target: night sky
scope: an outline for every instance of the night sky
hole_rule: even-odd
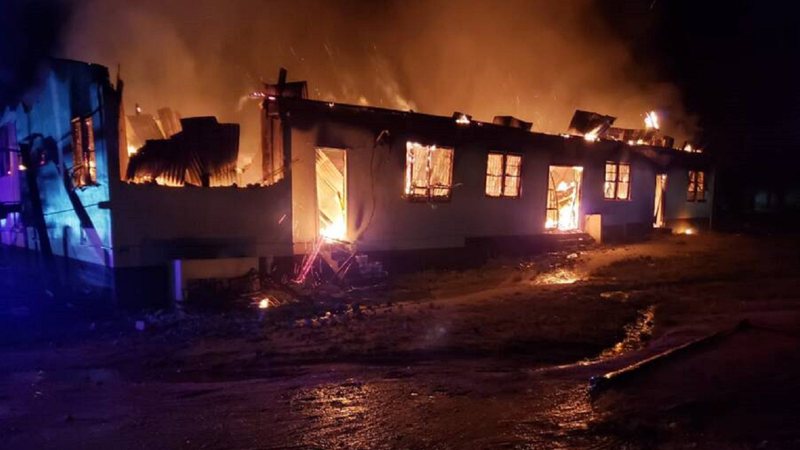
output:
[[[594,0],[587,9],[626,45],[634,64],[626,70],[640,72],[619,84],[631,84],[631,91],[636,91],[635,81],[643,72],[649,80],[677,86],[683,109],[698,120],[697,140],[714,156],[720,170],[718,208],[737,210],[750,206],[746,191],[767,188],[780,193],[797,186],[797,165],[800,160],[800,107],[797,16],[793,2],[734,1],[715,2],[648,0]],[[0,24],[5,36],[0,42],[0,103],[9,103],[35,81],[35,67],[44,55],[61,55],[76,28],[68,25],[72,3],[49,0],[4,0]],[[402,67],[398,60],[418,50],[399,37],[383,32],[386,11],[399,6],[387,0],[362,10],[353,2],[343,2],[341,10],[334,5],[340,20],[364,24],[366,34],[333,36],[326,46],[342,45],[342,61],[356,61],[347,76],[356,80],[371,99],[381,94],[371,92],[359,76],[376,76],[360,65],[358,52],[347,48],[349,42],[367,38],[389,46],[383,66],[395,73],[398,91],[422,103],[419,110],[443,114],[467,101],[456,98],[433,99],[436,84],[405,85],[401,69],[414,73],[414,68]],[[302,48],[280,45],[272,59],[244,57],[225,74],[212,75],[240,77],[250,69],[249,78],[271,75],[276,64],[289,63],[290,72],[302,76],[326,71],[297,64],[294,70],[285,54]],[[538,100],[542,111],[515,111],[507,99],[498,99],[513,115],[518,113],[540,125],[535,113],[558,118],[551,127],[560,127],[565,115],[583,99],[591,98],[599,105],[620,87],[606,80],[603,95],[588,91],[580,94],[580,83],[574,83],[575,103],[557,98],[563,108],[556,113]],[[193,23],[203,24],[216,2],[199,2],[198,15],[191,22],[177,23],[185,13],[151,3],[140,9],[168,24],[175,22],[175,32],[193,34]],[[553,79],[531,80],[531,74],[541,73],[539,66],[531,72],[519,71],[502,92],[519,92],[542,83],[552,83]],[[562,43],[562,49],[584,55],[596,24],[587,22],[586,29],[576,34],[582,42],[571,49]],[[458,15],[461,8],[468,17],[481,10],[466,3],[441,14]],[[227,36],[229,53],[239,51],[239,34]],[[605,30],[598,38],[598,52],[606,52],[609,38]],[[236,92],[216,92],[209,96],[227,99],[246,87],[236,85]],[[573,34],[576,21],[551,24],[554,28],[565,27]],[[542,18],[531,18],[532,29],[548,25]],[[134,75],[127,83],[133,93],[141,85]],[[541,14],[559,16],[557,8],[548,6]],[[504,63],[497,56],[479,52],[488,61]],[[198,58],[191,52],[207,53],[189,46],[185,49],[190,58]],[[325,59],[309,52],[305,63]],[[310,86],[319,87],[327,81],[309,78]],[[483,67],[474,75],[478,81],[487,76]],[[602,111],[598,112],[633,116],[629,111]],[[267,55],[269,48],[261,48],[253,54]],[[392,46],[410,45],[410,49],[392,50]],[[486,102],[479,95],[468,104]],[[255,21],[247,29],[261,30]],[[212,60],[207,66],[227,66]],[[466,84],[464,90],[475,90],[475,84]],[[91,47],[91,41],[82,40],[82,47]],[[128,63],[126,75],[136,72]],[[427,80],[435,80],[435,74],[427,73]],[[232,13],[230,23],[241,18]],[[641,105],[635,105],[633,113],[638,114]],[[87,59],[91,59],[92,49],[87,48]],[[538,8],[525,8],[532,15]],[[519,60],[518,55],[512,53],[511,61]],[[110,61],[95,61],[113,67]],[[565,66],[572,71],[581,66]],[[494,29],[503,24],[491,22]],[[331,87],[342,81],[331,80]],[[221,81],[220,86],[235,84]],[[504,9],[497,17],[506,17]],[[479,39],[493,39],[489,34]],[[132,7],[138,13],[138,4]]]
[[[718,208],[747,209],[747,199],[740,197],[747,185],[779,191],[797,187],[800,158],[800,52],[800,34],[798,30],[797,7],[791,2],[732,1],[724,2],[610,0],[602,2],[608,19],[630,44],[637,61],[657,69],[658,75],[678,85],[683,93],[686,110],[700,117],[701,141],[713,155],[721,172],[719,188],[724,196]]]

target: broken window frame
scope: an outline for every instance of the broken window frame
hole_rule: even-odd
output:
[[[632,172],[630,162],[610,161],[606,161],[604,173],[603,196],[605,201],[631,201],[631,178]],[[627,180],[621,180],[621,167],[627,167]],[[620,197],[620,185],[626,185],[626,197]],[[607,189],[613,185],[613,190],[610,197]],[[609,170],[609,166],[613,167],[613,172]],[[608,175],[612,175],[611,179]]]
[[[487,154],[485,186],[484,192],[487,197],[494,198],[509,198],[516,199],[521,197],[521,184],[522,162],[522,155],[508,152],[499,152],[495,151]],[[501,161],[500,165],[501,171],[500,175],[496,174],[490,173],[490,161],[493,156],[501,156]],[[490,179],[500,179],[500,189],[497,194],[489,192],[490,186]],[[516,175],[509,173],[509,157],[517,158],[518,163],[516,167],[517,171]],[[508,179],[516,179],[516,187],[515,192],[509,194],[506,189],[509,186]]]
[[[0,178],[12,175],[12,167],[13,161],[11,153],[11,149],[0,147]]]
[[[11,176],[14,170],[13,166],[14,160],[12,153],[13,151],[11,147],[10,136],[7,135],[11,132],[11,127],[3,124],[0,128],[0,178],[7,176]]]
[[[93,120],[91,116],[85,117],[77,117],[71,120],[71,125],[73,162],[72,171],[73,186],[76,188],[82,188],[97,185],[97,171]]]
[[[450,147],[441,147],[434,145],[426,145],[408,141],[406,145],[406,161],[404,198],[413,201],[440,202],[450,202],[452,195],[454,163],[454,149]],[[447,155],[449,162],[446,173],[437,174],[439,176],[446,175],[447,184],[434,184],[434,179],[437,175],[432,164],[432,158],[437,155]],[[415,168],[419,168],[419,164],[416,160],[415,152],[421,149],[425,149],[424,174],[425,184],[421,185],[414,184],[416,172]]]
[[[688,173],[687,198],[687,202],[706,202],[706,180],[705,171],[695,170],[689,170]]]
[[[545,206],[545,224],[544,228],[546,232],[558,233],[575,231],[581,229],[581,212],[583,173],[584,168],[580,166],[570,166],[548,165],[547,199]],[[560,206],[560,200],[565,198],[571,199],[571,205],[567,207]],[[562,211],[567,213],[571,219],[567,222],[561,222]],[[557,193],[567,191],[572,188],[575,193],[566,197]],[[564,170],[571,170],[572,181],[568,182]],[[565,189],[559,189],[560,184],[565,182]],[[557,184],[554,175],[560,174]],[[570,226],[562,226],[562,223],[568,223]]]

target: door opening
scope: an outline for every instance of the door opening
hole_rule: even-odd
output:
[[[547,209],[545,228],[546,230],[567,232],[580,230],[580,212],[581,186],[583,167],[577,166],[549,166]]]
[[[654,228],[661,228],[665,227],[664,215],[665,199],[666,196],[667,174],[657,174],[655,180],[654,218],[653,225]]]
[[[347,240],[347,220],[346,153],[345,149],[325,148],[316,148],[316,185],[319,235],[325,239],[334,240]]]

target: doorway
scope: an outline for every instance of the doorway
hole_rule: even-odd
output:
[[[653,227],[656,228],[661,228],[665,227],[664,214],[667,180],[667,174],[657,174],[655,180],[654,214]]]
[[[563,232],[576,231],[580,229],[580,213],[581,187],[583,167],[577,166],[549,166],[548,186],[547,209],[545,226],[546,230]]]
[[[333,148],[316,148],[316,184],[319,236],[329,240],[337,240],[342,241],[347,239],[347,171],[346,150]]]

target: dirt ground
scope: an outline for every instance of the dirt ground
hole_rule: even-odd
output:
[[[524,260],[497,260],[478,270],[421,273],[392,278],[387,288],[328,293],[315,299],[260,310],[255,306],[222,311],[192,310],[129,313],[57,299],[32,273],[24,274],[15,255],[1,254],[0,288],[10,293],[0,304],[0,449],[152,449],[197,448],[218,449],[365,448],[406,449],[694,448],[767,449],[800,448],[800,239],[708,234],[689,236],[663,236],[637,244],[572,249]],[[724,333],[614,378],[600,389],[590,391],[590,380],[718,332]]]

